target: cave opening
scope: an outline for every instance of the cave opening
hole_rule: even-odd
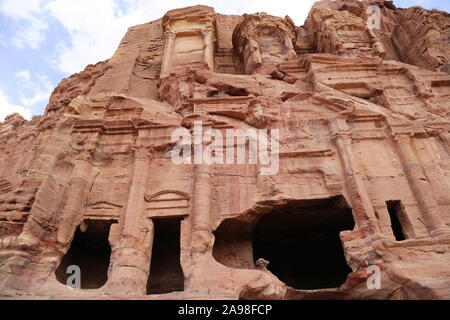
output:
[[[402,225],[400,220],[403,215],[404,211],[401,201],[397,200],[393,201],[387,201],[386,203],[390,218],[391,222],[391,227],[396,241],[402,241],[406,239],[405,235],[403,231]]]
[[[154,227],[154,236],[151,263],[149,276],[147,284],[147,294],[162,294],[177,291],[184,291],[184,275],[180,261],[180,232],[181,222],[183,218],[178,217],[172,218],[163,218],[153,219]]]
[[[298,290],[308,290],[338,287],[345,282],[348,275],[352,270],[347,265],[339,235],[341,231],[354,229],[354,222],[351,209],[342,196],[330,198],[317,200],[307,200],[291,201],[281,207],[275,208],[270,212],[263,215],[254,228],[252,237],[254,262],[261,258],[269,262],[267,269],[288,285]]]
[[[106,282],[108,278],[108,271],[110,263],[111,249],[108,239],[111,225],[118,222],[114,220],[85,220],[81,226],[77,228],[70,247],[55,272],[56,279],[66,286],[68,278],[72,275],[69,268],[71,266],[78,266],[80,271],[80,289],[97,289],[102,287]]]

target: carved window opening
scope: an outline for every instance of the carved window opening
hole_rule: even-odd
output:
[[[73,274],[67,273],[69,266],[74,265],[79,267],[81,272],[81,289],[97,289],[102,287],[106,282],[108,278],[108,271],[110,263],[111,247],[108,240],[111,225],[118,222],[114,220],[86,220],[76,231],[70,247],[59,266],[55,272],[56,278],[60,283],[66,285],[68,278]]]
[[[180,230],[182,217],[172,217],[170,218],[161,218],[153,219],[155,233],[154,234],[150,272],[147,284],[147,294],[160,294],[184,290],[184,276],[180,261]]]
[[[397,241],[402,241],[406,239],[405,233],[404,233],[402,225],[402,221],[405,216],[405,211],[401,201],[397,200],[395,201],[388,201],[386,202],[391,222],[391,227],[396,240]]]

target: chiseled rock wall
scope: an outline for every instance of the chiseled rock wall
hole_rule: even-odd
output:
[[[400,10],[389,1],[338,0],[316,2],[303,27],[295,26],[289,17],[280,18],[261,13],[238,16],[216,14],[212,7],[200,6],[172,10],[159,20],[130,28],[111,59],[87,67],[84,71],[63,80],[51,95],[45,114],[28,122],[15,113],[0,124],[0,297],[175,299],[324,299],[450,299],[450,138],[449,13],[415,7]],[[205,129],[279,129],[279,170],[274,175],[262,175],[261,163],[235,165],[175,164],[170,157],[173,130],[184,128],[191,131],[199,120]],[[86,274],[90,285],[74,290],[63,284],[66,255],[89,265],[97,256],[72,255],[82,233],[102,239],[107,259],[103,275]],[[372,29],[367,26],[369,4],[380,7],[380,29]],[[366,285],[374,265],[381,270],[381,289],[371,289]],[[153,245],[163,238],[157,229],[174,230],[174,240],[161,249]],[[162,266],[154,255],[167,251],[176,252],[169,265]],[[333,238],[336,250],[323,249],[313,237]],[[171,272],[149,288],[148,276],[163,274],[165,266]],[[179,224],[161,226],[170,216]],[[332,263],[335,255],[342,265]],[[399,223],[403,239],[398,238]]]

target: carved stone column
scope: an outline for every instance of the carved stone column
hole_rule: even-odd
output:
[[[176,37],[175,33],[169,31],[167,32],[166,33],[166,41],[163,60],[161,71],[161,77],[165,76],[168,72],[170,67],[173,54],[174,50],[175,37]]]
[[[89,184],[92,179],[92,171],[93,167],[89,160],[85,157],[80,159],[75,160],[74,164],[73,175],[65,191],[65,198],[67,199],[61,213],[61,219],[58,226],[58,232],[57,236],[58,242],[64,245],[69,242],[77,226],[82,222],[83,216],[83,208],[85,205],[89,190]]]
[[[114,254],[116,257],[110,275],[108,283],[108,290],[113,292],[119,288],[123,294],[145,294],[149,270],[154,231],[152,220],[145,218],[145,195],[148,171],[150,162],[147,148],[138,148],[135,153],[135,161],[133,178],[126,209],[124,226],[121,236],[121,245]]]
[[[210,218],[211,202],[210,204],[211,196],[211,180],[210,182],[211,174],[211,166],[203,164],[201,165],[197,165],[195,169],[195,180],[194,189],[195,193],[193,198],[194,202],[193,204],[194,206],[193,227],[195,231],[210,230]]]
[[[200,163],[196,161],[194,177],[193,212],[192,229],[192,252],[194,259],[203,253],[207,250],[212,238],[210,222],[211,218],[210,216],[211,212],[211,197],[212,193],[211,188],[211,165]],[[202,137],[202,132],[196,132],[194,129],[194,147],[196,148],[200,145],[204,144]],[[204,131],[210,127],[203,127]]]
[[[348,191],[351,197],[352,207],[358,228],[363,229],[367,228],[373,232],[380,232],[372,203],[361,173],[360,173],[357,162],[354,155],[352,147],[352,138],[351,133],[344,118],[336,118],[334,122],[335,131],[333,137],[341,159],[342,164],[344,168],[344,174]]]
[[[288,58],[289,60],[294,59],[297,57],[295,49],[292,43],[292,40],[289,34],[285,34],[284,39],[285,44],[288,51]]]
[[[249,55],[248,59],[244,59],[244,64],[245,70],[247,74],[251,74],[259,71],[260,68],[262,64],[262,60],[261,53],[259,47],[259,45],[256,40],[249,38],[247,42],[248,46]]]
[[[425,222],[429,231],[432,236],[444,235],[450,235],[450,230],[449,229],[442,220],[438,203],[433,193],[431,186],[416,159],[411,143],[411,139],[408,132],[408,134],[397,134],[395,140],[398,153],[399,153],[404,171],[424,216]]]
[[[214,69],[214,50],[212,45],[213,43],[212,29],[207,29],[203,32],[204,46],[204,60],[205,62],[208,66],[209,70],[213,71]]]

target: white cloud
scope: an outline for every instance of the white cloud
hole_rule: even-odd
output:
[[[45,39],[45,31],[49,29],[42,16],[42,7],[44,3],[44,0],[3,0],[0,4],[0,12],[6,16],[14,20],[15,33],[11,40],[12,44],[19,49],[23,49],[28,46],[32,49],[38,49]]]
[[[32,49],[39,49],[40,45],[45,41],[45,35],[44,31],[48,28],[46,24],[38,20],[33,21],[29,21],[26,25],[19,26],[15,36],[12,40],[13,44],[19,49],[24,49],[27,45]]]
[[[0,123],[2,120],[3,122],[5,117],[13,113],[20,113],[23,117],[27,119],[31,119],[32,112],[31,109],[23,107],[23,106],[16,105],[11,103],[8,97],[0,90]]]
[[[28,70],[24,70],[19,72],[18,72],[15,74],[16,78],[17,78],[23,81],[23,85],[21,86],[28,86],[30,84],[31,78],[30,72]]]
[[[35,19],[34,14],[39,11],[43,4],[43,0],[3,0],[0,4],[0,9],[4,14],[13,18],[30,19]]]
[[[7,46],[7,42],[5,37],[1,32],[0,34],[0,46]]]
[[[33,107],[39,103],[46,104],[53,89],[53,85],[46,75],[36,74],[33,78],[29,70],[25,70],[16,73],[15,76],[18,81],[17,85],[19,89],[20,100],[21,104],[27,107]]]

